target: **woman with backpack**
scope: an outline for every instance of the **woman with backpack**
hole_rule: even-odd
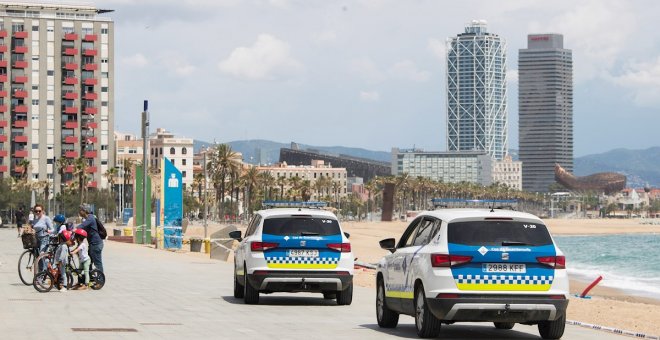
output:
[[[97,224],[97,220],[92,211],[91,207],[86,204],[80,205],[79,214],[83,220],[81,224],[77,226],[78,229],[82,229],[86,231],[89,245],[89,255],[93,264],[99,271],[103,272],[102,256],[103,244],[103,239],[99,233],[99,228]]]

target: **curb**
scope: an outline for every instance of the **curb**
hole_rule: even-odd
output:
[[[567,320],[565,324],[579,326],[596,330],[600,330],[610,332],[614,334],[630,336],[641,339],[660,340],[660,336],[648,335],[644,333],[630,331],[609,327],[580,322],[580,321]]]

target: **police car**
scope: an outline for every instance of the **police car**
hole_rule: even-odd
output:
[[[497,329],[512,329],[515,323],[536,324],[543,339],[559,339],[564,333],[569,290],[565,257],[555,244],[543,222],[534,215],[515,211],[492,209],[442,209],[422,213],[408,226],[397,243],[391,238],[380,241],[381,247],[390,251],[378,264],[376,310],[379,327],[396,328],[400,314],[413,316],[419,337],[434,337],[438,335],[442,323],[467,322],[493,322]]]
[[[241,242],[235,251],[234,270],[234,297],[243,298],[246,304],[258,304],[260,293],[285,292],[322,292],[325,299],[336,299],[337,305],[350,305],[352,301],[354,260],[347,234],[343,232],[334,213],[318,209],[300,208],[277,208],[258,211],[249,224],[243,237],[240,231],[231,232],[229,236]]]

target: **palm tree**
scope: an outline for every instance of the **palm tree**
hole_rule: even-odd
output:
[[[288,182],[287,178],[284,176],[279,176],[276,181],[276,183],[280,188],[280,200],[283,200],[284,191],[284,187]]]
[[[17,166],[21,168],[19,178],[25,185],[27,182],[28,168],[30,165],[30,161],[26,159],[23,159],[17,163]]]
[[[246,205],[248,212],[251,216],[253,203],[256,197],[257,189],[260,184],[260,174],[256,166],[250,166],[244,173],[241,178],[242,180],[248,195],[247,196]]]
[[[226,182],[231,175],[237,173],[240,166],[239,164],[240,160],[237,153],[234,152],[228,144],[218,144],[209,150],[210,159],[208,163],[208,167],[216,192],[216,199],[218,203],[218,212],[223,219],[224,217],[224,200],[226,189]]]
[[[259,175],[259,181],[262,186],[263,186],[263,200],[270,200],[272,195],[271,196],[272,192],[273,185],[274,187],[276,183],[276,179],[269,173],[271,172],[264,171],[266,172],[261,172]]]
[[[109,188],[110,197],[111,196],[113,197],[113,201],[114,203],[115,196],[114,194],[115,182],[118,172],[117,168],[113,167],[110,167],[104,174],[108,182]],[[109,209],[109,205],[107,201],[106,202],[107,209],[106,211],[110,210]]]
[[[83,158],[81,157],[74,160],[74,175],[77,179],[78,185],[78,192],[80,196],[80,204],[84,204],[87,188],[86,182],[87,178],[87,174],[88,162]]]
[[[195,187],[197,190],[197,195],[198,201],[200,201],[201,203],[202,197],[202,189],[204,182],[204,172],[200,172],[193,175],[193,184],[191,193],[194,194]]]
[[[300,191],[301,197],[303,201],[309,201],[311,197],[312,185],[310,180],[306,179],[302,180],[299,187],[300,187]]]
[[[294,176],[290,178],[289,177],[288,181],[291,187],[291,192],[293,197],[293,201],[297,201],[297,194],[299,193],[300,185],[302,178],[297,176]]]
[[[133,168],[136,162],[131,159],[124,159],[122,163],[123,171],[123,187],[128,188],[129,181],[131,181],[132,176]],[[123,201],[128,202],[130,197],[132,199],[132,190],[128,190],[124,189],[124,194]],[[135,183],[132,184],[135,186]]]

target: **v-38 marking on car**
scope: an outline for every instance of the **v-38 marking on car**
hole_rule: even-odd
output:
[[[246,304],[258,304],[260,293],[285,292],[320,292],[327,299],[335,298],[338,305],[348,305],[352,303],[354,259],[347,233],[343,233],[340,225],[335,215],[327,211],[311,209],[288,209],[281,208],[258,211],[249,224],[244,237],[237,231],[230,233],[230,237],[241,241],[235,252],[234,297],[243,298]]]
[[[397,244],[393,238],[380,241],[381,247],[390,251],[378,264],[376,312],[379,326],[386,328],[396,327],[400,314],[414,316],[417,332],[420,337],[434,337],[438,335],[442,323],[467,322],[493,322],[497,329],[512,329],[516,323],[536,324],[543,339],[560,339],[564,332],[569,290],[564,255],[556,246],[543,222],[534,215],[506,210],[468,209],[443,209],[421,213],[408,227]]]

